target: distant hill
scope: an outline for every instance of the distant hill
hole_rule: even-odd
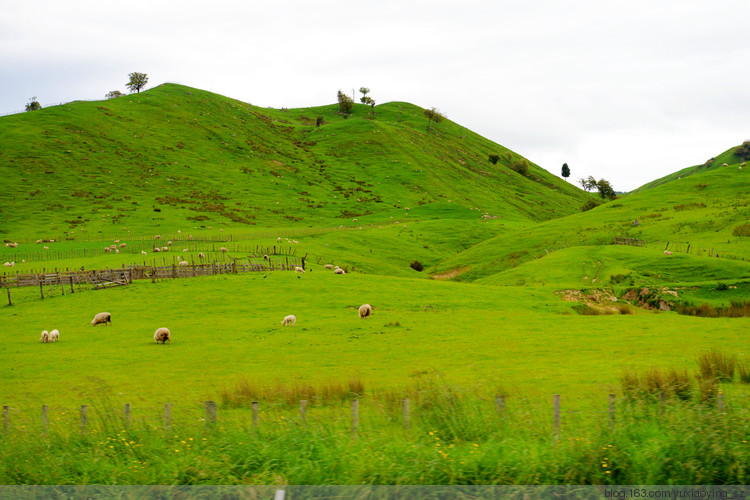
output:
[[[357,105],[349,118],[337,114],[337,104],[311,108],[282,110],[261,108],[209,92],[175,84],[165,84],[144,92],[98,102],[77,102],[0,118],[0,174],[4,182],[0,192],[1,234],[7,235],[28,230],[109,233],[124,227],[143,232],[187,226],[205,227],[335,225],[363,216],[385,217],[408,208],[435,207],[436,218],[472,209],[477,217],[515,221],[543,221],[575,213],[590,195],[529,162],[526,176],[510,168],[525,158],[448,120],[428,128],[421,107],[397,101],[376,106],[372,115],[369,106]],[[490,154],[500,155],[496,165],[487,161]],[[319,115],[325,120],[318,130],[314,123]]]

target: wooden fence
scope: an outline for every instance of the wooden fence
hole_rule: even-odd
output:
[[[81,292],[82,285],[91,286],[96,289],[127,285],[136,280],[149,279],[153,282],[161,280],[225,274],[233,274],[274,271],[291,271],[298,267],[305,268],[305,257],[264,255],[264,257],[243,259],[230,259],[223,262],[199,263],[173,260],[173,265],[134,265],[120,269],[59,271],[52,273],[14,274],[0,276],[0,288],[6,288],[9,305],[12,305],[11,288],[39,286],[41,298],[45,299],[45,289],[49,297],[55,294],[55,287],[59,287],[59,293],[65,295],[67,289],[71,293],[75,293],[75,285]]]
[[[646,247],[646,241],[641,239],[636,238],[620,237],[614,237],[613,243],[616,245],[624,245],[642,247]]]
[[[549,416],[552,423],[552,432],[555,440],[559,439],[561,424],[561,397],[558,393],[552,397],[552,407]],[[217,403],[213,401],[205,401],[203,405],[204,413],[203,420],[207,429],[211,430],[215,428],[218,418]],[[350,432],[355,438],[360,430],[360,399],[350,399]],[[606,413],[602,412],[610,428],[614,427],[617,422],[617,398],[615,394],[608,394]],[[401,424],[407,430],[411,428],[412,410],[410,398],[403,398],[400,402]],[[503,395],[497,395],[494,399],[494,415],[503,420],[506,415],[506,403]],[[173,423],[173,403],[165,403],[163,417],[163,425],[165,430],[171,430]],[[89,420],[88,405],[80,405],[80,429],[82,434],[87,434],[89,426]],[[308,400],[299,400],[299,424],[303,427],[307,427]],[[259,401],[252,401],[251,406],[251,417],[252,429],[255,433],[259,426]],[[665,392],[661,392],[656,403],[656,416],[660,417],[664,416],[668,402]],[[42,425],[42,433],[46,434],[49,422],[49,406],[44,404],[41,408],[40,421]],[[11,428],[11,409],[10,405],[3,405],[3,431],[8,432]],[[131,426],[131,404],[125,404],[121,414],[122,424],[126,427]],[[718,392],[714,406],[715,410],[720,414],[725,412],[724,392]],[[111,418],[111,411],[106,418]]]

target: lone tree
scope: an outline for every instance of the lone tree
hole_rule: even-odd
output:
[[[374,115],[375,114],[374,109],[374,107],[376,103],[373,99],[368,96],[363,98],[362,103],[371,106],[371,110],[370,114]]]
[[[42,107],[38,101],[36,95],[29,99],[31,100],[25,106],[25,111],[27,112],[34,111],[42,109]]]
[[[319,130],[321,125],[324,123],[324,119],[323,116],[319,115],[316,119],[315,124],[318,130]]]
[[[346,117],[351,113],[353,109],[354,103],[353,99],[348,96],[339,90],[337,94],[338,104],[339,113],[344,115]]]
[[[562,166],[561,176],[567,180],[567,179],[570,175],[571,174],[570,169],[567,163],[564,163]]]
[[[105,97],[108,99],[111,99],[119,97],[123,95],[119,90],[115,90],[108,92]]]
[[[369,104],[367,95],[370,91],[370,89],[365,87],[362,87],[358,90],[364,95],[361,99],[361,103],[365,104]]]
[[[131,94],[134,90],[139,93],[142,88],[144,88],[148,81],[148,76],[144,73],[133,72],[128,75],[130,79],[126,85],[130,90]]]
[[[428,109],[423,110],[424,116],[428,118],[428,125],[427,130],[429,133],[430,127],[430,122],[440,123],[446,117],[440,113],[435,107]]]

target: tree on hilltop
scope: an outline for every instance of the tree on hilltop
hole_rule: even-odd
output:
[[[353,109],[354,103],[353,99],[339,90],[337,94],[338,104],[339,108],[339,113],[344,115],[346,117],[351,113]]]
[[[144,88],[148,81],[148,77],[146,73],[133,72],[128,75],[130,79],[126,85],[130,90],[131,94],[134,90],[139,93],[142,88]]]
[[[597,182],[596,180],[593,176],[589,176],[587,180],[583,178],[579,179],[579,183],[586,192],[591,191],[591,190],[596,188],[597,186]]]
[[[25,111],[27,112],[34,111],[42,109],[42,107],[38,101],[36,95],[29,99],[31,100],[25,106]]]
[[[609,182],[604,179],[600,179],[596,184],[596,188],[597,188],[602,199],[609,199],[611,200],[616,198],[616,194],[614,189]]]
[[[115,90],[108,92],[105,97],[108,99],[111,99],[119,97],[123,95],[119,90]]]
[[[361,87],[359,90],[363,95],[363,97],[361,99],[361,103],[365,104],[369,104],[367,101],[368,98],[366,94],[370,92],[370,89],[365,87]]]
[[[427,130],[429,133],[430,127],[430,122],[434,122],[437,124],[444,120],[445,116],[439,112],[435,107],[429,109],[425,109],[423,113],[428,119],[428,125]]]

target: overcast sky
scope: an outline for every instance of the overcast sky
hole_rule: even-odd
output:
[[[109,90],[125,91],[129,72],[147,72],[150,86],[173,81],[266,107],[304,107],[335,103],[337,91],[369,87],[376,102],[407,101],[423,107],[436,107],[454,121],[530,159],[558,176],[564,161],[572,168],[571,182],[590,175],[609,180],[616,189],[626,191],[687,166],[696,165],[750,138],[750,2],[746,0],[712,1],[670,0],[375,0],[367,2],[330,0],[256,1],[168,1],[3,0],[0,15],[0,115],[20,111],[33,95],[43,105],[82,99],[102,99]]]

